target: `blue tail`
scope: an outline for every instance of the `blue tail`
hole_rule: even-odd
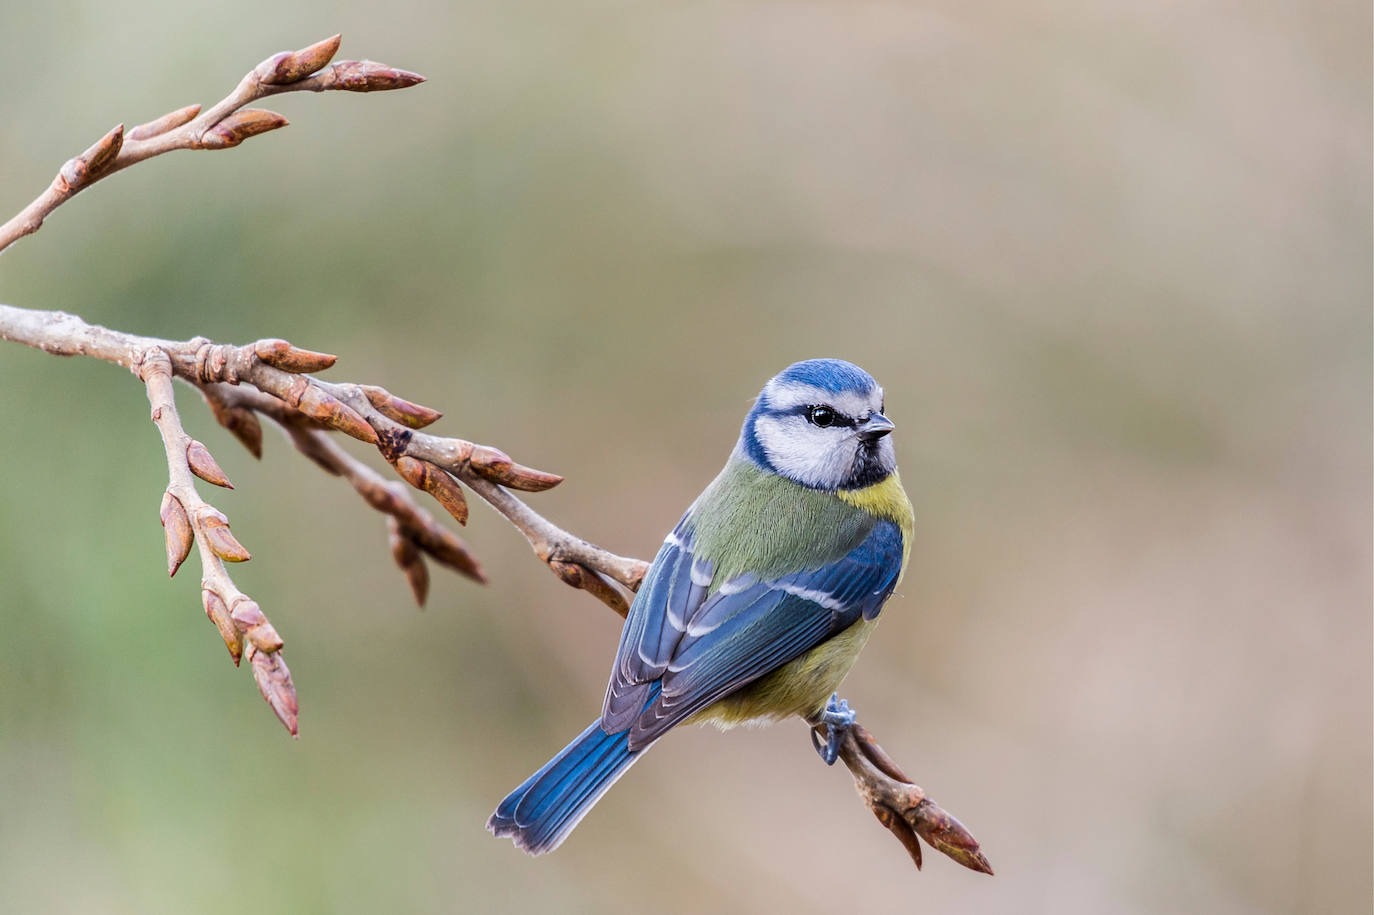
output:
[[[639,758],[647,747],[632,751],[628,747],[629,729],[613,734],[604,733],[599,719],[503,800],[488,821],[487,829],[499,837],[511,836],[516,846],[535,856],[556,849],[582,818],[619,777]]]

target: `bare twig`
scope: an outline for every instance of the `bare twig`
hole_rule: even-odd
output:
[[[205,447],[184,432],[175,407],[170,357],[156,346],[143,350],[133,368],[146,385],[152,418],[161,433],[169,469],[169,484],[163,498],[161,514],[166,534],[169,574],[174,575],[195,541],[198,545],[202,569],[202,596],[206,613],[218,629],[236,666],[246,647],[257,685],[268,703],[293,737],[298,734],[298,703],[290,672],[280,654],[283,641],[257,604],[235,586],[223,563],[246,561],[251,556],[233,536],[224,515],[199,497],[192,475],[226,486],[227,480]]]
[[[401,483],[387,480],[332,442],[328,433],[335,430],[374,445],[405,481],[429,494],[461,524],[468,516],[460,481],[510,521],[540,558],[565,583],[585,590],[625,617],[629,604],[612,582],[637,591],[649,566],[642,561],[610,553],[552,524],[509,490],[541,491],[558,484],[563,478],[517,464],[496,448],[418,431],[440,418],[439,412],[400,398],[377,386],[322,381],[309,375],[334,365],[335,356],[301,349],[281,340],[262,340],[243,346],[216,344],[203,338],[175,342],[92,326],[73,314],[0,306],[0,337],[58,355],[83,355],[129,368],[145,385],[166,454],[169,478],[160,513],[166,533],[168,572],[174,574],[197,543],[201,554],[203,606],[236,663],[247,653],[261,692],[293,736],[297,733],[298,705],[290,674],[281,656],[282,640],[257,604],[235,587],[223,563],[250,558],[229,530],[225,516],[198,496],[193,477],[224,487],[231,485],[207,449],[184,433],[175,405],[172,378],[178,377],[200,390],[216,418],[257,457],[262,457],[261,413],[280,425],[296,447],[325,471],[345,478],[369,505],[386,515],[391,552],[421,605],[428,591],[424,555],[480,582],[485,576],[464,543],[420,506]],[[329,62],[339,47],[338,35],[297,51],[275,54],[250,71],[231,94],[203,113],[193,104],[126,132],[121,125],[65,165],[44,193],[0,228],[0,251],[41,227],[44,217],[85,187],[130,165],[175,149],[222,149],[287,124],[279,114],[245,107],[253,101],[286,91],[368,91],[401,88],[423,81],[418,75],[365,61]],[[991,869],[972,836],[903,774],[865,729],[856,723],[846,730],[839,750],[864,801],[921,866],[919,838],[967,867],[990,874]]]
[[[0,228],[0,252],[26,235],[36,232],[50,213],[80,191],[107,176],[149,158],[175,150],[226,149],[237,145],[250,137],[289,125],[287,119],[274,112],[244,107],[260,99],[285,92],[337,90],[367,92],[411,87],[425,80],[422,76],[369,61],[344,61],[329,63],[339,48],[341,37],[336,35],[299,50],[272,55],[244,76],[234,91],[202,113],[200,105],[189,105],[126,131],[121,123],[82,153],[64,164],[47,189]]]

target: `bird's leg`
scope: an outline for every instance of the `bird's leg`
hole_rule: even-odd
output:
[[[838,757],[841,742],[845,730],[856,722],[856,712],[851,709],[847,701],[839,698],[837,693],[832,696],[816,722],[825,725],[827,737],[826,743],[822,746],[813,729],[811,733],[813,745],[823,760],[828,765],[833,765]]]

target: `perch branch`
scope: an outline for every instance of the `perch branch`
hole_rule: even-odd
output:
[[[345,478],[370,506],[387,515],[393,555],[421,603],[429,581],[422,554],[480,581],[481,569],[462,542],[425,512],[399,483],[385,479],[331,441],[329,429],[373,442],[394,467],[408,458],[453,475],[506,518],[525,537],[535,554],[568,584],[585,589],[624,617],[628,603],[607,579],[637,591],[649,566],[644,562],[608,552],[556,526],[505,487],[514,485],[534,492],[554,486],[561,478],[515,464],[499,450],[460,439],[435,436],[411,428],[438,418],[438,413],[400,399],[378,387],[320,381],[301,372],[334,364],[332,356],[298,349],[282,341],[263,341],[243,346],[216,345],[199,338],[180,342],[131,335],[88,324],[73,315],[0,306],[0,337],[60,355],[85,355],[140,371],[149,353],[155,353],[157,379],[169,389],[173,373],[201,390],[217,419],[258,456],[262,445],[258,414],[279,424],[299,450],[327,472]],[[992,870],[973,836],[908,778],[860,724],[847,729],[839,750],[859,793],[881,823],[899,839],[919,868],[922,857],[917,837],[968,868],[991,874]],[[219,596],[231,608],[237,591],[229,584],[204,592]],[[173,468],[173,484],[195,488]],[[224,627],[207,600],[207,612],[225,634]],[[212,551],[208,568],[224,568]],[[237,627],[225,643],[244,635]],[[206,537],[201,537],[202,561],[206,554]],[[167,421],[181,428],[172,411]],[[169,468],[176,459],[169,443]],[[280,652],[259,652],[279,660]],[[426,488],[418,476],[411,486]]]
[[[206,448],[186,435],[175,407],[174,376],[200,390],[216,419],[257,457],[262,457],[261,414],[280,425],[297,449],[325,471],[346,479],[368,504],[386,516],[392,553],[421,605],[429,587],[424,555],[480,582],[484,574],[462,540],[435,521],[399,482],[389,481],[331,441],[333,430],[375,445],[403,480],[432,497],[461,524],[468,518],[460,481],[510,521],[537,555],[564,583],[586,590],[624,617],[629,604],[612,582],[637,591],[649,566],[642,561],[610,553],[552,524],[509,490],[540,491],[560,483],[561,477],[518,465],[496,448],[417,431],[440,418],[440,413],[397,397],[377,386],[322,381],[309,375],[333,366],[335,357],[298,348],[278,339],[240,346],[216,344],[201,337],[181,342],[129,334],[89,324],[74,315],[0,305],[0,337],[57,355],[91,357],[128,368],[144,383],[166,454],[169,478],[160,513],[165,530],[169,573],[173,574],[198,544],[204,608],[237,664],[246,653],[262,693],[292,735],[297,733],[298,705],[290,674],[281,656],[282,640],[256,603],[234,586],[224,563],[250,558],[231,533],[225,516],[199,496],[192,477],[225,487],[231,485]],[[339,47],[338,35],[297,51],[275,54],[250,71],[231,94],[204,112],[193,104],[126,132],[121,124],[63,167],[46,191],[0,228],[0,251],[39,228],[53,210],[93,183],[130,165],[175,149],[223,149],[288,123],[279,114],[244,107],[256,100],[286,91],[372,91],[407,87],[423,81],[421,76],[366,61],[329,62]],[[992,873],[973,836],[910,781],[857,722],[845,731],[839,752],[867,805],[921,866],[919,838],[966,867]]]
[[[924,790],[912,782],[862,725],[855,722],[843,731],[839,756],[853,776],[856,789],[873,814],[902,844],[919,870],[922,866],[922,855],[918,837],[963,866],[992,876],[993,871],[979,844],[963,825],[926,796]],[[813,740],[823,740],[827,736],[824,725],[812,723]]]

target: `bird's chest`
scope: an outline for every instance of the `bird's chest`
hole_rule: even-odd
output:
[[[876,624],[876,620],[859,620],[844,631],[702,711],[693,720],[697,722],[710,722],[724,729],[751,722],[763,722],[798,715],[806,719],[818,714],[848,673]]]

